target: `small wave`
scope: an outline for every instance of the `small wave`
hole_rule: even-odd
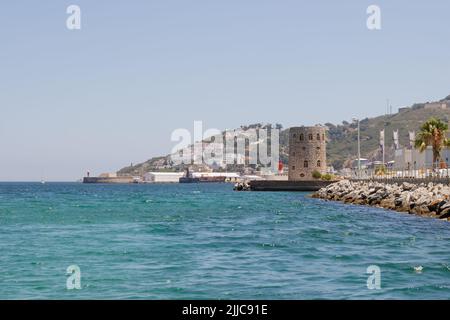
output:
[[[421,267],[420,265],[418,266],[414,266],[414,268],[413,268],[416,273],[422,273],[423,269],[424,269],[422,265]]]

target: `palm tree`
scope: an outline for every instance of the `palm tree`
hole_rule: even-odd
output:
[[[442,148],[450,146],[450,140],[446,136],[448,129],[448,124],[439,119],[432,117],[425,122],[421,127],[420,131],[417,136],[415,142],[415,148],[419,150],[419,152],[423,152],[428,146],[432,145],[433,155],[433,164],[440,160],[440,155]]]

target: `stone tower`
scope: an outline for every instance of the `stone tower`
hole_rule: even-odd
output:
[[[289,173],[288,177],[290,181],[307,180],[315,180],[312,175],[315,170],[325,175],[327,169],[326,158],[326,128],[321,126],[315,126],[313,127],[294,127],[290,128],[289,137]]]

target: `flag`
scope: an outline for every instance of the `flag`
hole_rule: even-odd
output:
[[[380,131],[380,147],[383,152],[384,150],[384,143],[385,135],[385,131],[384,129]]]
[[[414,148],[415,140],[415,131],[409,131],[409,135],[410,147],[412,149]]]
[[[278,171],[279,173],[283,173],[283,164],[281,160],[280,160],[278,164]]]
[[[393,131],[394,148],[396,150],[400,149],[399,142],[398,130],[394,130],[396,131]]]

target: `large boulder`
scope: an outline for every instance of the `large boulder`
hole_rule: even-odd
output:
[[[436,200],[434,200],[430,202],[429,203],[427,206],[430,211],[434,211],[437,212],[442,205],[446,203],[444,200],[440,199]]]
[[[439,212],[442,213],[446,210],[448,209],[450,212],[450,202],[448,202],[444,201],[444,202],[439,208]]]
[[[416,185],[410,183],[404,182],[403,182],[401,187],[404,191],[408,191],[412,190],[416,188]]]
[[[439,218],[440,219],[445,219],[450,218],[450,208],[446,208],[446,209],[441,212],[440,211]]]
[[[392,210],[396,208],[395,201],[395,199],[393,198],[387,198],[380,201],[380,206],[386,209],[390,209]]]

